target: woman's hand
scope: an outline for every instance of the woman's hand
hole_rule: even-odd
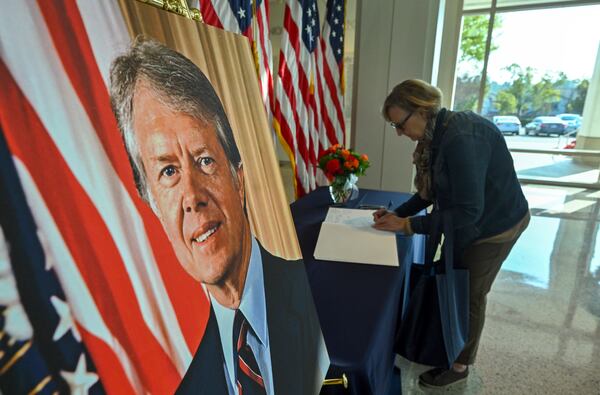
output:
[[[395,215],[395,213],[384,208],[381,208],[379,209],[373,213],[373,218],[374,222],[377,222],[378,220],[386,215]]]
[[[374,213],[374,219],[375,223],[373,225],[374,228],[380,230],[394,232],[403,232],[404,234],[411,235],[413,234],[410,224],[409,218],[401,218],[390,212],[384,213],[380,213],[379,217],[377,213],[382,210],[378,210],[378,212]]]

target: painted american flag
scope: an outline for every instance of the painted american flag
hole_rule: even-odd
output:
[[[269,125],[273,125],[273,83],[272,48],[270,39],[269,16],[269,0],[200,0],[189,3],[195,8],[199,8],[202,14],[204,23],[238,34],[246,36],[250,41],[259,80],[259,86]]]
[[[275,127],[291,160],[294,172],[296,196],[300,197],[327,181],[317,170],[317,161],[319,152],[334,144],[344,143],[343,94],[343,49],[344,15],[345,9],[343,0],[328,0],[326,18],[322,35],[320,30],[318,6],[316,0],[287,0],[284,15],[284,26],[277,79],[275,89],[275,104],[274,109]]]
[[[109,66],[113,58],[125,49],[130,40],[124,21],[116,2],[72,0],[4,2],[0,16],[0,224],[0,310],[4,312],[0,321],[0,392],[5,393],[158,393],[173,393],[191,360],[208,318],[209,305],[203,290],[180,266],[158,220],[137,195],[128,161],[110,106],[107,87]]]

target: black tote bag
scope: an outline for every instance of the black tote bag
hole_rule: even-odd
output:
[[[405,277],[404,301],[401,320],[396,337],[396,352],[412,362],[439,367],[450,367],[464,347],[468,334],[469,294],[468,270],[454,268],[453,234],[452,219],[448,212],[440,211],[441,215],[432,217],[432,231],[427,239],[424,264],[413,264]],[[442,233],[444,234],[441,260],[434,262],[435,253],[440,242]]]

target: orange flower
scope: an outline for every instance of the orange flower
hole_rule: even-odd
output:
[[[344,162],[344,167],[349,170],[352,171],[353,169],[353,163],[349,161],[345,161],[347,162]]]
[[[368,156],[366,154],[362,154],[360,157],[361,160],[364,161],[368,161]]]
[[[346,149],[342,149],[344,150],[341,150],[341,154],[344,159],[347,160],[348,160],[348,157],[351,156],[350,153],[350,151]]]

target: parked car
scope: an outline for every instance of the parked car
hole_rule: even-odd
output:
[[[515,116],[494,116],[492,120],[493,122],[504,135],[506,133],[511,134],[518,135],[520,130],[521,124],[520,120]]]
[[[578,130],[581,126],[581,121],[582,117],[578,114],[565,113],[563,114],[558,114],[557,117],[559,118],[567,124],[567,132]]]
[[[527,136],[531,134],[536,135],[549,135],[554,134],[559,135],[563,135],[566,131],[567,126],[565,122],[560,119],[560,118],[552,116],[542,116],[534,118],[532,122],[528,123],[525,127],[525,132]]]

